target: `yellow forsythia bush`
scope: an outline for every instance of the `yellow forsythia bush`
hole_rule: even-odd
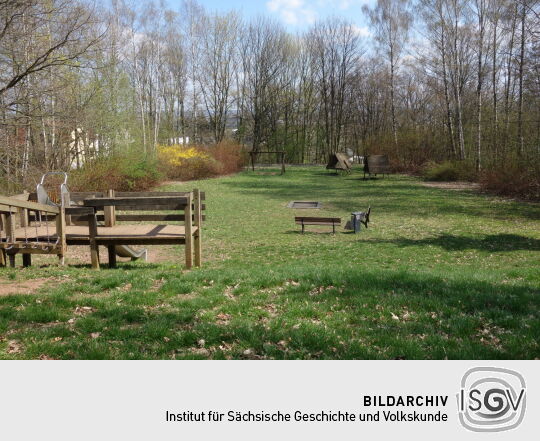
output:
[[[188,160],[193,159],[210,159],[209,155],[199,150],[195,147],[187,147],[180,145],[158,145],[158,156],[160,160],[172,166],[180,166]]]
[[[158,145],[157,152],[161,170],[171,179],[189,180],[210,177],[219,174],[219,163],[207,153],[200,148],[192,146],[174,145]]]

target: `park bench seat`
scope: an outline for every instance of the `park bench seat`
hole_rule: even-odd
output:
[[[295,223],[302,226],[302,233],[305,233],[305,225],[320,226],[332,226],[333,232],[334,234],[336,225],[341,225],[341,218],[323,217],[316,217],[296,216],[295,219]]]

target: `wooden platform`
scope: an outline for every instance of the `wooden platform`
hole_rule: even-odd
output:
[[[182,225],[159,225],[139,224],[137,225],[116,225],[112,227],[98,227],[98,235],[96,238],[97,243],[101,245],[113,245],[120,240],[122,244],[130,245],[171,244],[185,244],[185,227]],[[66,226],[66,240],[68,245],[87,245],[90,243],[88,226]],[[37,235],[35,227],[27,227],[28,242],[47,242],[47,231],[45,226],[37,227]],[[25,241],[25,233],[24,228],[16,228],[15,233],[17,241]],[[53,244],[56,240],[55,227],[49,225],[50,240]],[[197,233],[197,227],[193,226],[192,231]]]

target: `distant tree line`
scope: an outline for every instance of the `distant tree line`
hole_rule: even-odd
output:
[[[363,7],[370,26],[368,31],[338,16],[314,23],[304,32],[292,36],[280,23],[263,16],[246,22],[237,12],[210,13],[194,0],[186,0],[179,10],[171,10],[165,3],[112,0],[109,5],[82,0],[0,0],[0,178],[10,188],[45,170],[77,168],[93,157],[132,151],[154,156],[157,145],[173,139],[205,144],[219,143],[225,138],[233,138],[250,150],[286,150],[289,163],[325,162],[331,152],[350,150],[358,155],[387,152],[398,166],[412,169],[427,161],[465,160],[478,170],[509,162],[536,163],[540,156],[540,27],[539,2],[535,0],[378,0],[373,8]]]

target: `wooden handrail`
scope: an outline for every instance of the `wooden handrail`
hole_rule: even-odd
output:
[[[99,207],[110,206],[114,206],[118,207],[125,206],[150,205],[169,205],[173,204],[184,205],[188,205],[188,197],[178,197],[166,196],[164,197],[132,197],[112,198],[108,197],[94,198],[89,198],[84,200],[84,205],[87,206]]]
[[[4,206],[9,208],[9,206],[13,207],[45,212],[48,213],[59,214],[60,212],[59,207],[49,205],[41,204],[35,202],[25,201],[4,196],[0,196],[0,206]]]

